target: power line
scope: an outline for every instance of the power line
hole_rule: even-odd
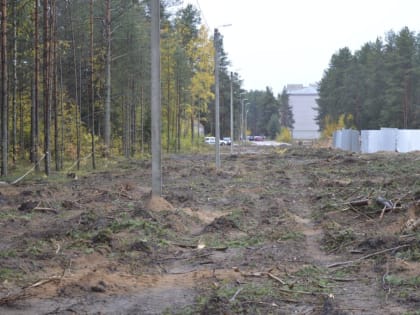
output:
[[[199,0],[196,0],[196,3],[202,17],[204,22],[208,29],[210,29],[209,24],[208,26],[207,19],[205,17],[203,10],[202,10],[200,5]]]

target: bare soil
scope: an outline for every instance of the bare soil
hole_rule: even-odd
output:
[[[418,152],[408,154],[386,153],[359,155],[324,148],[251,146],[231,154],[229,148],[222,148],[222,168],[215,169],[213,152],[187,155],[168,155],[163,158],[163,197],[151,198],[151,161],[145,160],[112,162],[107,169],[78,175],[76,179],[57,174],[48,179],[25,178],[16,185],[0,185],[0,314],[278,314],[420,314],[420,235],[417,231],[416,221],[420,215],[420,156]],[[379,197],[389,202],[387,207],[376,201]]]

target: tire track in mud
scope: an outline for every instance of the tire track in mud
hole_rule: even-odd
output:
[[[338,282],[332,289],[332,294],[331,305],[324,305],[323,315],[333,314],[338,315],[350,314],[354,315],[371,314],[369,315],[398,314],[402,314],[406,311],[400,306],[387,301],[384,293],[381,292],[380,284],[381,279],[377,279],[378,275],[374,273],[368,261],[362,263],[361,269],[364,273],[360,274],[342,269],[349,281]],[[305,167],[305,162],[298,165],[294,164],[293,167],[288,169],[286,173],[290,179],[290,191],[294,192],[292,204],[289,210],[291,216],[297,225],[298,231],[305,236],[304,244],[305,252],[303,255],[308,260],[307,262],[317,267],[321,268],[330,274],[334,273],[334,269],[328,269],[328,265],[337,262],[347,261],[350,259],[341,255],[332,254],[328,254],[323,251],[321,245],[323,234],[322,226],[318,226],[313,219],[313,215],[316,210],[311,203],[311,198],[316,192],[317,187],[312,187],[311,184],[309,167]]]

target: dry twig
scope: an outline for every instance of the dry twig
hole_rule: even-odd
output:
[[[355,260],[352,260],[343,262],[339,262],[328,265],[327,268],[331,268],[339,266],[352,264],[360,262],[365,259],[381,254],[392,251],[407,247],[409,246],[408,244],[404,244],[395,247],[383,250],[366,255],[359,258]]]
[[[58,214],[58,211],[57,210],[53,208],[41,207],[38,206],[32,209],[34,211],[48,212],[52,212],[56,214]]]
[[[35,169],[38,164],[45,158],[45,153],[38,162],[28,171],[23,175],[12,182],[11,181],[11,185],[15,185],[16,184],[20,181]]]
[[[235,293],[229,300],[231,302],[233,302],[238,294],[243,290],[243,287],[240,287]]]
[[[287,285],[286,282],[283,281],[283,280],[276,276],[268,272],[267,275],[268,277],[273,279],[279,282],[284,285]]]

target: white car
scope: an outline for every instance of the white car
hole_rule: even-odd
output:
[[[208,144],[215,144],[215,137],[205,137],[205,143]]]
[[[212,144],[212,145],[216,143],[216,138],[214,137],[205,137],[205,143],[208,144]],[[223,140],[219,140],[219,145],[224,146],[222,145],[227,145],[228,143],[227,141]]]
[[[231,145],[232,143],[231,138],[229,137],[225,137],[224,136],[223,141],[225,141],[227,145]]]

